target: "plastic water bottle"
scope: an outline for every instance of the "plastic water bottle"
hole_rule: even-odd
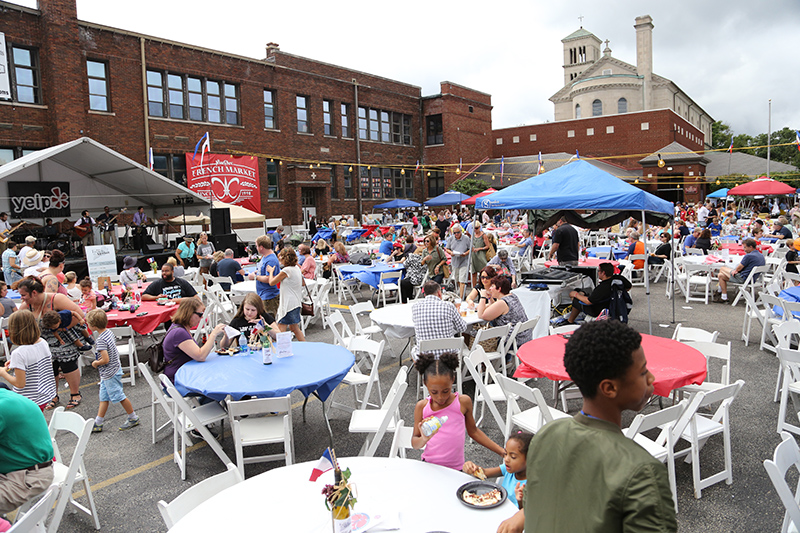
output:
[[[434,417],[424,422],[421,426],[421,431],[424,436],[428,437],[432,435],[438,431],[444,423],[448,420],[448,416],[447,415],[440,417]]]
[[[247,349],[247,339],[244,333],[241,333],[239,337],[238,342],[240,349],[243,351]]]

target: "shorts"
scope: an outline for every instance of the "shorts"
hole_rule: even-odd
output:
[[[264,304],[265,309],[268,314],[275,316],[277,313],[279,302],[279,296],[274,297],[274,298],[266,300],[262,300]]]
[[[60,361],[55,359],[52,361],[53,367],[54,375],[58,376],[60,368],[60,371],[65,374],[68,374],[77,370],[78,370],[78,363],[77,359],[70,361]]]
[[[278,322],[279,324],[288,325],[298,324],[301,319],[301,307],[298,307],[288,312]]]
[[[100,383],[99,396],[99,400],[102,402],[118,403],[126,399],[126,397],[123,391],[122,378],[122,370],[120,370],[116,375],[109,379],[102,379]]]
[[[466,262],[464,265],[457,268],[451,266],[452,274],[451,273],[452,278],[459,283],[466,283],[468,279],[468,274],[469,270]]]
[[[744,284],[747,278],[743,277],[742,277],[740,273],[737,273],[731,276],[729,281],[730,283],[739,284]]]

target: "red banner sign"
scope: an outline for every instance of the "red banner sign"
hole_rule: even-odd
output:
[[[240,206],[261,214],[260,183],[258,173],[258,158],[250,156],[236,156],[220,154],[203,153],[201,165],[201,154],[197,154],[193,160],[191,153],[186,153],[188,188],[194,192],[212,200]]]

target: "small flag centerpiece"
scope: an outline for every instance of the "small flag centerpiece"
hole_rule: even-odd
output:
[[[158,266],[154,258],[150,257],[151,258],[147,258],[147,262],[150,264],[152,271],[154,274],[157,273]]]
[[[314,481],[323,473],[329,470],[334,469],[334,484],[327,484],[322,488],[322,493],[325,497],[325,504],[327,509],[332,511],[333,533],[352,533],[352,525],[350,512],[357,501],[353,486],[349,484],[351,473],[349,469],[342,471],[339,466],[333,449],[327,448],[313,471],[310,479]]]

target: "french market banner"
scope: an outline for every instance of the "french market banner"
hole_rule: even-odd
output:
[[[212,200],[240,206],[261,214],[260,184],[258,173],[258,158],[251,156],[235,156],[223,154],[197,154],[194,158],[192,153],[186,153],[188,188],[192,191]]]

